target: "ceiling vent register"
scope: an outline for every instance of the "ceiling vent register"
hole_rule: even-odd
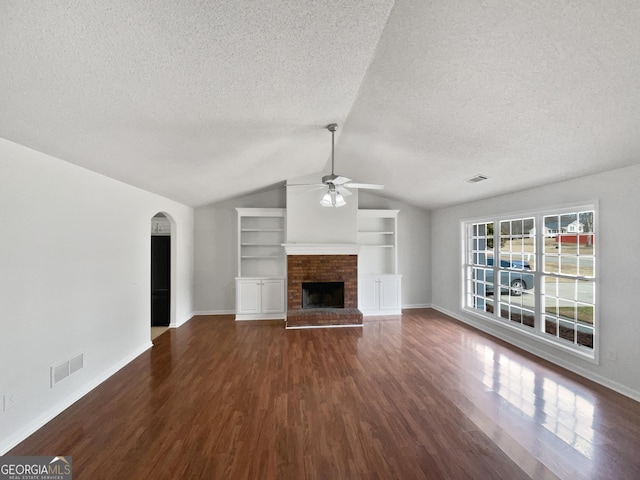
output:
[[[471,183],[477,183],[488,179],[488,177],[484,175],[480,174],[467,179],[466,178],[466,182]]]

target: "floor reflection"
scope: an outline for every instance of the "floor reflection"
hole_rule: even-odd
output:
[[[487,345],[477,344],[475,350],[476,358],[482,362],[483,376],[483,383],[489,391],[495,392],[512,406],[576,451],[588,459],[593,459],[595,441],[594,422],[595,405],[593,400],[573,391],[541,373],[533,370],[517,360],[495,351]]]

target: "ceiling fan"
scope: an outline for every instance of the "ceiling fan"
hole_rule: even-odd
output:
[[[322,185],[319,185],[320,189],[327,185],[328,189],[321,201],[321,205],[325,207],[340,207],[346,205],[344,198],[353,194],[346,188],[361,189],[383,189],[384,185],[374,184],[353,183],[350,178],[334,174],[335,152],[335,135],[338,125],[333,123],[326,126],[332,135],[331,173],[322,177]]]

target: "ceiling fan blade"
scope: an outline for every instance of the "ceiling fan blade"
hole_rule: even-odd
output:
[[[375,189],[380,190],[384,189],[384,185],[376,184],[351,183],[345,183],[347,184],[342,185],[350,188],[361,189]]]
[[[342,195],[343,197],[347,197],[353,195],[351,192],[342,186],[337,186],[336,189],[336,191]]]
[[[341,176],[337,176],[336,178],[332,180],[332,183],[337,186],[339,185],[343,185],[351,181],[349,178]]]
[[[327,187],[327,186],[323,184],[301,184],[295,186],[303,186],[314,187],[312,188],[306,189],[302,191],[302,190],[297,192],[296,195],[305,194],[319,190],[328,188]]]

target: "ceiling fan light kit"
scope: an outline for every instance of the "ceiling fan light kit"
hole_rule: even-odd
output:
[[[375,189],[383,189],[384,185],[350,183],[352,179],[334,174],[335,153],[335,135],[338,125],[333,123],[326,126],[332,135],[331,171],[331,174],[322,177],[322,183],[328,186],[328,190],[322,198],[320,204],[324,207],[340,207],[346,205],[345,197],[352,195],[346,187],[352,188]]]
[[[320,203],[324,207],[340,207],[346,205],[346,202],[342,194],[338,192],[333,184],[331,184],[328,190],[324,195]]]

